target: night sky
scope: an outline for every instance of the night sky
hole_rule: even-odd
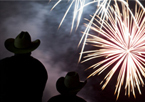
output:
[[[49,4],[48,1],[12,1],[4,1],[0,0],[0,59],[14,55],[5,49],[4,45],[4,41],[8,38],[14,38],[22,31],[28,31],[32,37],[32,41],[36,39],[41,39],[41,44],[31,55],[41,61],[46,68],[48,73],[48,79],[44,93],[43,98],[43,102],[45,102],[51,97],[59,94],[56,89],[55,84],[58,78],[62,76],[65,76],[67,72],[71,71],[75,71],[79,73],[81,82],[94,70],[88,70],[86,71],[84,70],[95,62],[91,61],[84,63],[78,63],[79,55],[81,50],[81,46],[77,47],[82,35],[81,31],[82,32],[85,28],[84,23],[88,23],[83,18],[87,18],[90,19],[89,15],[94,13],[96,6],[89,6],[85,8],[82,18],[79,28],[75,31],[74,29],[72,33],[70,32],[72,17],[72,13],[73,7],[70,11],[68,15],[64,21],[61,27],[58,29],[59,24],[66,10],[69,5],[66,1],[61,3],[52,11],[50,11],[51,7],[55,4],[57,0],[52,0]],[[101,75],[89,78],[87,83],[85,86],[77,95],[83,98],[88,102],[115,102],[115,97],[114,92],[116,81],[115,79],[110,81],[106,88],[102,92],[100,83],[104,77],[105,73]],[[139,95],[137,89],[136,92],[137,97],[135,100],[132,95],[132,93],[130,97],[124,96],[124,90],[122,89],[118,102],[145,102],[145,88],[142,88],[142,95]],[[141,2],[145,5],[144,0]],[[86,48],[89,49],[91,48]]]

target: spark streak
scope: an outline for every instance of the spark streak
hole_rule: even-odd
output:
[[[85,0],[72,0],[71,3],[65,13],[60,23],[59,28],[61,26],[65,18],[73,4],[74,2],[75,4],[74,9],[74,13],[72,22],[71,31],[71,33],[74,27],[75,20],[77,17],[77,23],[76,30],[78,28],[81,18],[85,4]],[[52,10],[63,0],[58,0],[58,2],[53,6],[51,10]]]
[[[140,85],[144,86],[144,82],[143,79],[145,76],[145,46],[145,16],[144,9],[140,9],[142,8],[136,4],[135,9],[135,14],[133,19],[133,17],[126,5],[122,3],[122,12],[119,8],[118,4],[116,4],[112,7],[109,6],[107,14],[108,18],[109,19],[105,20],[101,30],[99,25],[101,25],[102,21],[101,16],[100,18],[97,14],[94,19],[96,23],[92,23],[91,29],[96,32],[96,35],[90,34],[88,32],[85,44],[93,44],[93,46],[98,48],[99,46],[99,49],[87,51],[83,51],[82,54],[88,54],[83,58],[85,58],[82,62],[82,63],[93,59],[98,59],[99,61],[99,58],[104,57],[104,60],[101,60],[88,68],[88,69],[92,68],[96,70],[93,73],[88,76],[88,78],[97,74],[99,75],[103,73],[103,72],[111,67],[111,68],[100,84],[103,84],[102,89],[104,89],[107,85],[115,73],[115,72],[119,71],[119,74],[118,74],[116,86],[114,94],[117,94],[116,101],[119,97],[119,95],[123,84],[125,83],[125,96],[127,93],[129,98],[131,91],[133,94],[134,98],[136,98],[135,92],[135,88],[137,88],[140,95],[141,93]]]
[[[96,3],[97,3],[97,8],[95,12],[96,13],[98,14],[96,15],[100,15],[102,20],[102,24],[101,27],[102,27],[104,20],[108,18],[106,13],[107,13],[108,8],[110,5],[111,1],[115,1],[116,2],[118,1],[123,3],[128,7],[128,2],[127,4],[126,0],[68,0],[68,2],[71,1],[71,2],[62,19],[59,25],[59,29],[60,27],[61,26],[69,11],[73,4],[76,4],[74,5],[73,18],[72,20],[71,33],[74,27],[75,20],[77,19],[76,29],[76,31],[78,27],[81,19],[81,17],[83,13],[85,7],[91,4]],[[51,9],[52,10],[62,1],[64,0],[58,0],[55,4]],[[143,6],[140,2],[139,0],[134,0],[141,6],[145,13],[145,8]],[[91,29],[87,28],[89,32],[89,30]],[[50,0],[48,1],[52,1],[54,0]],[[130,10],[130,12],[132,11],[128,8]],[[92,22],[89,23],[92,24]]]

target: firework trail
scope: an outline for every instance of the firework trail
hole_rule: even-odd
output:
[[[87,45],[91,44],[92,46],[96,47],[96,50],[85,51],[84,50],[82,54],[87,54],[82,62],[82,63],[93,59],[98,59],[103,57],[104,59],[105,60],[101,60],[88,68],[88,69],[92,68],[96,70],[93,73],[88,76],[88,78],[95,75],[99,75],[105,71],[105,70],[109,70],[109,71],[100,84],[103,84],[102,89],[104,89],[107,85],[115,73],[115,72],[119,71],[119,73],[117,79],[116,88],[114,94],[117,94],[116,100],[118,99],[121,89],[124,83],[125,83],[125,95],[131,96],[130,95],[131,91],[132,92],[134,96],[135,99],[136,97],[135,92],[135,88],[137,88],[140,95],[141,91],[140,86],[144,86],[144,82],[143,79],[145,76],[145,14],[143,9],[136,5],[135,8],[134,19],[128,8],[122,2],[122,12],[119,8],[118,4],[117,3],[112,7],[109,6],[107,14],[108,18],[106,21],[105,19],[102,28],[100,28],[102,21],[102,20],[97,14],[95,18],[92,18],[95,20],[90,28],[91,29],[96,32],[96,35],[90,34],[88,32],[87,36],[88,36],[85,44]]]
[[[83,13],[84,7],[85,7],[94,3],[97,3],[97,7],[94,15],[95,18],[95,14],[100,15],[102,20],[102,23],[101,28],[105,19],[108,19],[107,14],[106,16],[108,8],[110,5],[111,1],[115,1],[116,2],[118,1],[123,3],[127,6],[128,6],[128,2],[127,4],[126,0],[68,0],[68,2],[72,1],[71,2],[62,19],[59,26],[59,28],[62,24],[70,9],[73,5],[74,3],[74,8],[73,15],[74,13],[72,21],[71,31],[71,33],[74,27],[75,20],[77,19],[76,29],[76,31],[78,27],[81,19],[81,17]],[[52,8],[51,10],[53,10],[61,1],[65,1],[63,0],[58,0]],[[145,13],[145,8],[143,6],[140,2],[139,0],[134,0],[141,6]],[[89,33],[90,26],[88,26],[86,30],[87,32],[87,29]],[[91,26],[92,23],[93,22],[89,22]],[[49,0],[49,2],[51,1],[55,1],[53,0]],[[132,11],[128,8],[130,11],[130,12]]]
[[[60,23],[59,28],[61,26],[65,18],[73,4],[75,4],[74,9],[74,13],[72,21],[71,31],[71,33],[74,27],[75,20],[77,17],[77,23],[76,30],[78,28],[81,18],[85,4],[85,0],[72,0],[71,3],[65,13]],[[52,10],[63,0],[58,0],[58,2],[53,6],[51,10]],[[70,0],[68,0],[68,1],[69,1]]]

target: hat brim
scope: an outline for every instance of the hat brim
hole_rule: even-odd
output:
[[[62,94],[72,93],[76,93],[80,91],[84,86],[87,82],[88,81],[83,82],[79,82],[78,86],[73,88],[67,88],[64,84],[65,77],[64,79],[64,77],[60,77],[57,81],[56,83],[56,87],[59,93],[60,92]]]
[[[7,50],[16,54],[20,54],[32,52],[34,50],[40,45],[40,40],[38,39],[30,43],[32,44],[27,48],[16,48],[14,45],[14,39],[12,38],[10,38],[6,40],[5,43],[5,47]]]

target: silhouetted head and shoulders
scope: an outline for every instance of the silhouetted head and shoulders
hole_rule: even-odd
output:
[[[29,33],[27,32],[22,31],[21,33],[16,36],[16,38],[8,38],[5,42],[4,44],[6,49],[11,52],[14,53],[14,56],[11,57],[22,58],[28,57],[27,58],[31,56],[31,52],[35,50],[40,44],[40,40],[38,39],[34,41],[31,41],[31,37]],[[1,59],[4,60],[6,59]],[[9,58],[8,56],[7,58]]]
[[[71,71],[73,72],[68,72],[65,77],[61,77],[57,80],[56,85],[57,91],[61,94],[56,96],[55,96],[49,99],[48,102],[86,102],[84,99],[78,96],[77,95],[78,92],[84,87],[87,82],[88,81],[80,81],[79,76],[77,72]]]
[[[21,33],[16,36],[16,38],[10,38],[6,40],[4,44],[6,49],[14,54],[14,55],[0,60],[0,83],[2,87],[1,88],[2,91],[0,92],[1,96],[1,102],[7,102],[11,100],[11,101],[20,102],[41,102],[43,93],[48,76],[47,77],[47,72],[43,64],[37,59],[31,56],[32,51],[34,51],[40,44],[40,40],[38,39],[34,41],[31,41],[31,37],[29,33],[27,32],[22,31]]]

